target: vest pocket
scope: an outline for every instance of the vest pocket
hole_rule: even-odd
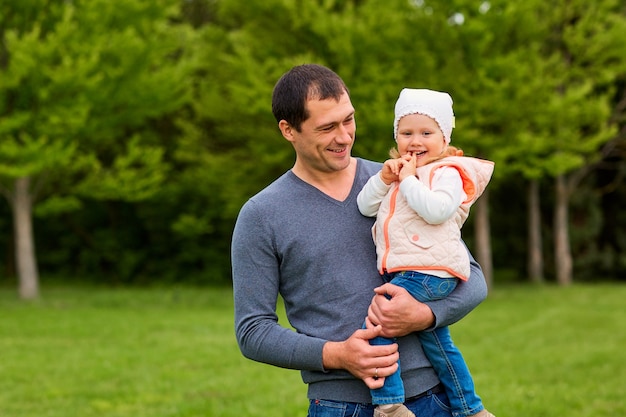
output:
[[[408,242],[420,248],[426,249],[430,248],[436,244],[435,240],[431,238],[432,235],[429,230],[432,226],[420,221],[410,221],[404,228],[404,229]]]

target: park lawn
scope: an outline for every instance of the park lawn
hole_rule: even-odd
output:
[[[183,288],[157,289],[44,288],[41,300],[29,303],[17,301],[14,290],[0,287],[0,417],[187,417],[306,416],[306,388],[297,372],[252,362],[241,356],[234,337],[232,294],[231,289]],[[505,286],[493,290],[486,301],[462,321],[452,327],[452,334],[471,368],[478,391],[488,408],[500,417],[575,417],[626,416],[626,308],[626,285],[603,284],[599,285],[576,285],[566,288],[550,286]]]

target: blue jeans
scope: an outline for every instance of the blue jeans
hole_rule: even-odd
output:
[[[372,417],[374,411],[375,405],[369,404],[342,402],[323,400],[310,400],[308,412],[308,417]],[[450,417],[451,415],[447,398],[445,392],[434,394],[429,392],[427,395],[417,399],[405,403],[408,408],[414,413],[416,417]]]
[[[469,416],[475,414],[483,409],[482,401],[475,392],[473,379],[459,349],[454,344],[447,326],[435,329],[431,332],[419,332],[418,336],[425,354],[431,363],[446,391],[454,417],[463,416]],[[404,288],[415,298],[421,302],[438,300],[446,297],[455,289],[458,282],[456,278],[442,278],[413,271],[403,271],[393,275],[390,283]],[[386,378],[383,388],[371,390],[373,404],[404,403],[404,387],[402,382],[399,362],[398,371]],[[369,341],[374,345],[392,344],[393,340],[388,338],[378,337]]]

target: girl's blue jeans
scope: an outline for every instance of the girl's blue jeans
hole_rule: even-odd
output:
[[[431,363],[446,391],[452,411],[452,416],[469,416],[477,413],[483,409],[482,400],[476,395],[472,377],[459,349],[454,344],[447,326],[428,332],[419,332],[418,336],[425,354]],[[457,284],[457,278],[442,278],[413,271],[403,271],[393,275],[390,283],[404,288],[415,298],[421,302],[438,300],[446,297],[453,291]],[[399,362],[398,370],[393,374],[385,378],[385,382],[383,388],[371,390],[373,404],[403,403],[405,397]],[[393,343],[393,339],[378,337],[369,341],[373,345],[385,345]]]

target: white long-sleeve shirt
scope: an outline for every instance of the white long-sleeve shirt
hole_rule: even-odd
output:
[[[458,171],[450,167],[442,167],[435,171],[432,181],[432,189],[414,176],[407,177],[400,184],[400,191],[404,196],[412,209],[429,224],[439,224],[450,218],[467,197],[463,189],[463,182]],[[393,184],[388,185],[383,182],[379,172],[368,181],[357,198],[357,202],[360,212],[367,217],[373,217],[377,215],[380,204],[387,193],[391,189]]]

